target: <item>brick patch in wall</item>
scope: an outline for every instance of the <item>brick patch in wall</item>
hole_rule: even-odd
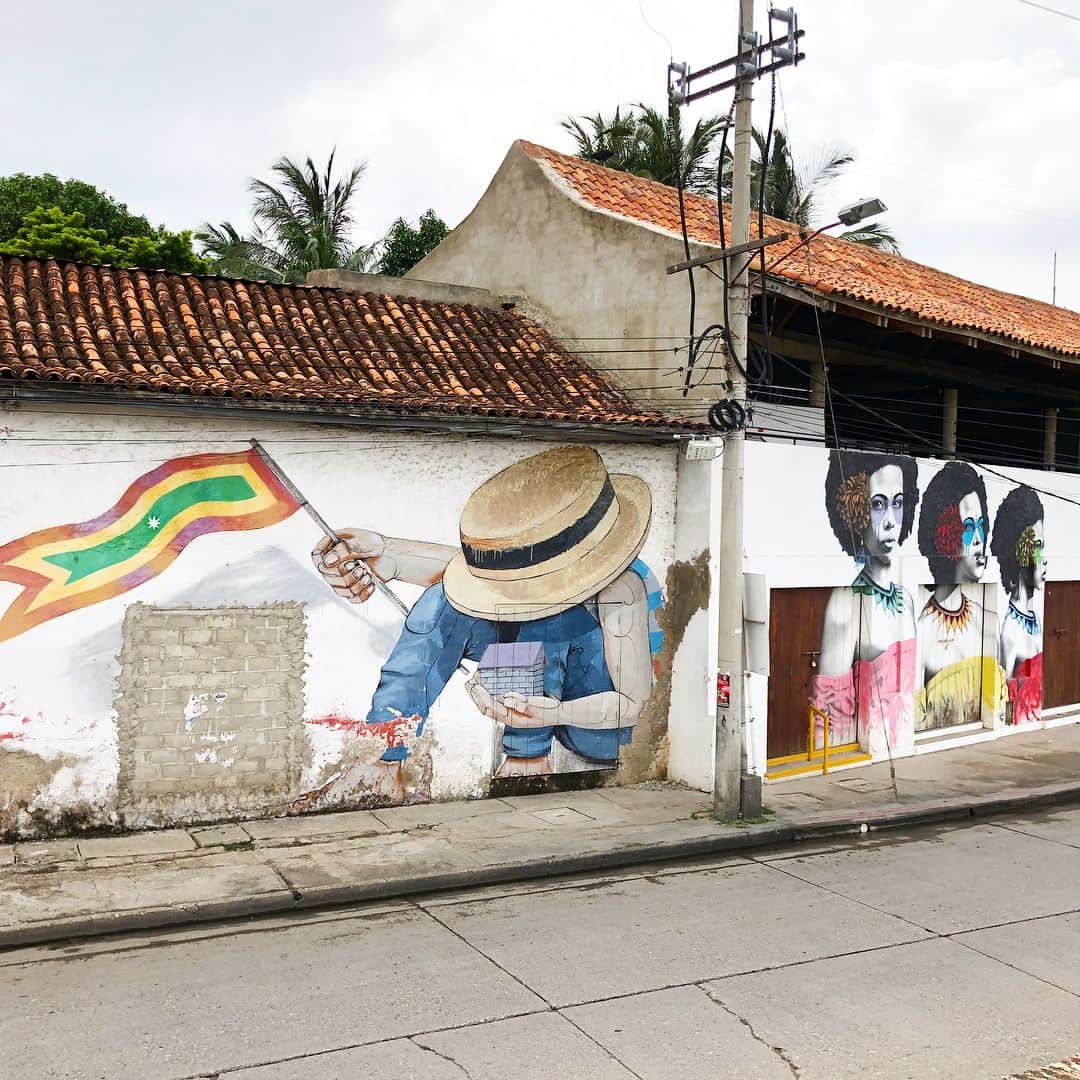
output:
[[[124,825],[134,828],[279,812],[296,794],[309,750],[303,726],[305,629],[303,604],[282,603],[262,606],[201,609],[130,605],[125,614],[116,701],[119,750],[118,805]]]

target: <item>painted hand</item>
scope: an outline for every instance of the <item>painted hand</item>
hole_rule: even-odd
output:
[[[541,728],[559,723],[559,710],[561,703],[553,698],[541,696],[527,697],[513,692],[509,693],[501,700],[493,698],[480,681],[477,673],[466,684],[466,689],[477,708],[485,715],[508,726],[518,728]]]
[[[561,702],[556,699],[545,696],[525,696],[511,691],[502,699],[502,704],[509,718],[505,723],[514,728],[540,728],[560,724],[560,710]]]
[[[372,578],[374,574],[386,582],[394,576],[393,561],[384,557],[386,542],[382,535],[371,530],[356,529],[339,532],[340,543],[335,544],[326,537],[313,549],[311,557],[316,569],[336,594],[351,602],[359,604],[366,602],[375,590]]]
[[[504,705],[499,701],[493,698],[481,682],[477,672],[466,683],[466,689],[471,699],[481,713],[491,719],[505,724],[509,722],[509,715]]]

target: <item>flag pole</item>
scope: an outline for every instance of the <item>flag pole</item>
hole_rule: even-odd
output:
[[[257,439],[252,438],[248,441],[256,453],[299,505],[305,509],[324,534],[336,545],[342,542],[340,535],[334,530],[286,475]],[[405,604],[397,595],[367,564],[363,559],[358,558],[342,565],[342,569],[347,572],[359,564],[369,571],[373,586],[397,607],[403,616],[408,616],[409,610]]]

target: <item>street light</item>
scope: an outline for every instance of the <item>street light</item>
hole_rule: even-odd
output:
[[[855,225],[862,221],[886,211],[888,207],[879,199],[875,197],[862,199],[842,208],[838,212],[839,223],[849,226]]]
[[[873,197],[859,200],[840,209],[837,220],[819,228],[806,236],[797,244],[771,264],[765,267],[764,274],[769,273],[798,250],[822,233],[839,225],[852,226],[886,211],[887,207],[879,198]]]

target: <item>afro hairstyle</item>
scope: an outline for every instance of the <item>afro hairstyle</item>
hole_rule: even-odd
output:
[[[918,532],[918,549],[926,557],[934,583],[946,583],[953,579],[957,559],[942,551],[939,542],[939,531],[944,525],[943,516],[948,509],[957,505],[967,494],[976,493],[979,498],[983,520],[989,528],[989,516],[985,484],[981,476],[966,462],[950,461],[929,481],[922,495]]]
[[[1021,568],[1017,550],[1022,533],[1044,518],[1044,507],[1037,493],[1026,485],[1020,485],[1010,491],[1000,505],[995,516],[990,550],[999,563],[1002,587],[1011,595],[1019,584]]]
[[[869,502],[868,481],[870,476],[884,468],[894,466],[900,470],[903,478],[903,514],[898,543],[903,543],[912,532],[919,495],[917,484],[917,461],[907,456],[832,450],[825,485],[826,504],[830,525],[844,552],[855,558],[862,544],[862,533],[867,525],[857,528],[852,520],[852,514],[865,514],[865,524],[869,524]],[[865,507],[851,507],[851,498],[865,501]]]

